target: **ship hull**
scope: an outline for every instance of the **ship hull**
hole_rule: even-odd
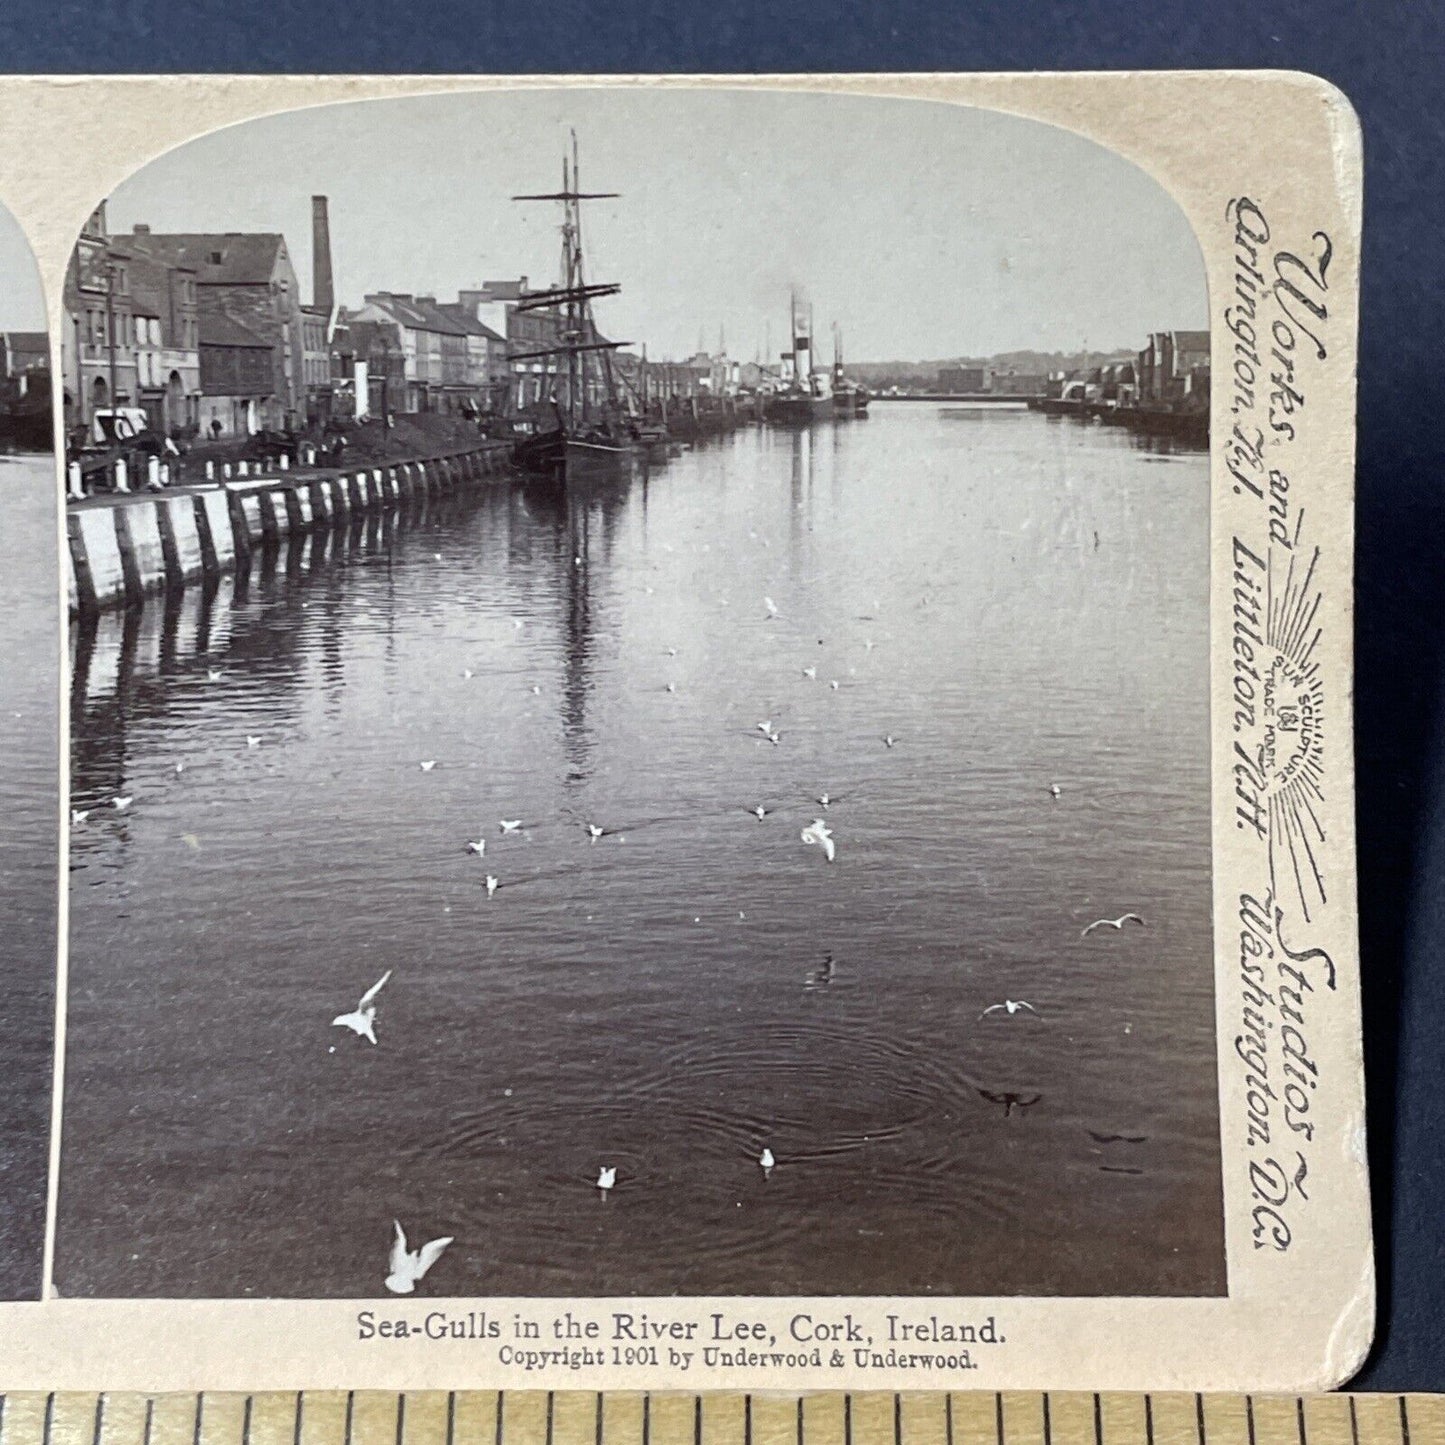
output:
[[[765,418],[769,423],[777,425],[808,425],[833,418],[834,404],[832,396],[818,396],[799,394],[783,394],[769,398],[764,411]]]

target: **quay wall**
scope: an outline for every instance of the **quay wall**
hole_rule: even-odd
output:
[[[67,518],[70,610],[87,613],[138,602],[149,594],[223,573],[283,539],[425,498],[495,481],[511,474],[509,443],[492,441],[458,454],[349,468],[320,475],[284,470],[158,493],[140,492],[90,498],[71,506]]]

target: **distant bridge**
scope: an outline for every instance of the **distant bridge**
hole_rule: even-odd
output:
[[[944,393],[902,393],[882,392],[873,394],[872,401],[909,401],[965,403],[1008,403],[1023,404],[1038,398],[1038,393],[1018,394],[991,392]]]

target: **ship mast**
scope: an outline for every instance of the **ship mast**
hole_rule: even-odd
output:
[[[563,205],[561,284],[556,288],[523,298],[515,308],[520,312],[563,307],[563,327],[556,346],[511,355],[514,361],[562,354],[567,357],[565,427],[572,432],[589,417],[586,353],[601,352],[601,373],[609,401],[615,395],[615,381],[610,352],[629,343],[599,340],[590,304],[595,298],[617,294],[621,288],[615,283],[588,284],[585,274],[580,201],[616,198],[616,193],[585,193],[581,191],[577,137],[573,130],[570,156],[564,153],[561,190],[557,193],[514,195],[515,201],[560,201]]]

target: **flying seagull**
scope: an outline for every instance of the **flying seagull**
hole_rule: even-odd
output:
[[[208,669],[207,674],[208,681],[215,682],[221,680],[223,674],[221,670],[217,669]]]
[[[1062,789],[1056,783],[1049,786],[1049,791],[1053,798],[1057,799],[1061,795]]]
[[[809,666],[802,669],[803,676],[811,680],[815,680],[817,676],[817,666]]]
[[[486,846],[485,839],[480,839],[473,841],[468,841],[466,846],[468,851],[479,856],[484,856]]]
[[[428,760],[420,762],[420,770],[424,772],[430,772],[436,767],[436,760]]]
[[[84,823],[89,815],[89,810],[81,810],[71,809],[71,822],[72,826],[77,826]]]
[[[378,1042],[373,1028],[376,1014],[375,999],[392,974],[392,970],[388,970],[376,983],[363,994],[355,1011],[335,1017],[331,1026],[345,1026],[374,1045]]]
[[[1121,932],[1125,923],[1132,921],[1144,927],[1144,920],[1137,914],[1131,912],[1123,915],[1116,919],[1100,919],[1087,926],[1081,933],[1081,937],[1086,937],[1096,929],[1107,926]]]
[[[386,1287],[395,1294],[409,1294],[437,1261],[445,1248],[453,1242],[453,1237],[444,1237],[428,1242],[416,1251],[409,1251],[405,1234],[399,1222],[394,1220],[395,1237],[389,1260],[389,1273],[385,1281]]]
[[[601,1166],[596,1183],[597,1190],[609,1191],[614,1187],[616,1180],[616,1168],[612,1166]]]
[[[130,795],[117,795],[111,799],[112,807],[117,811],[125,811],[131,804],[134,798]]]
[[[522,825],[522,820],[505,820],[500,820],[500,827],[504,835],[518,831]]]
[[[1007,999],[1005,1001],[991,1005],[980,1014],[980,1020],[998,1011],[1005,1011],[1011,1016],[1025,1009],[1032,1013],[1038,1012],[1031,1003],[1021,1000],[1016,1001]]]
[[[770,1148],[765,1146],[762,1150],[759,1160],[760,1167],[766,1172],[771,1170],[776,1164],[775,1158]]]
[[[884,736],[883,740],[885,747],[892,749],[896,744],[896,739],[890,734]]]
[[[258,735],[247,735],[246,740],[246,746],[249,748],[257,748],[260,744],[262,738]]]
[[[768,616],[771,619],[778,615],[779,609],[771,597],[765,597],[764,601]]]
[[[474,675],[473,669],[467,668],[462,670],[462,675],[464,679],[471,679]]]
[[[749,810],[760,822],[767,816],[769,810],[760,804]]]
[[[808,845],[821,844],[826,859],[830,864],[835,858],[835,847],[831,832],[824,819],[816,819],[811,825],[801,831],[800,836],[803,842]]]
[[[488,897],[492,897],[500,885],[498,878],[492,875],[487,875],[485,881],[485,885]]]

